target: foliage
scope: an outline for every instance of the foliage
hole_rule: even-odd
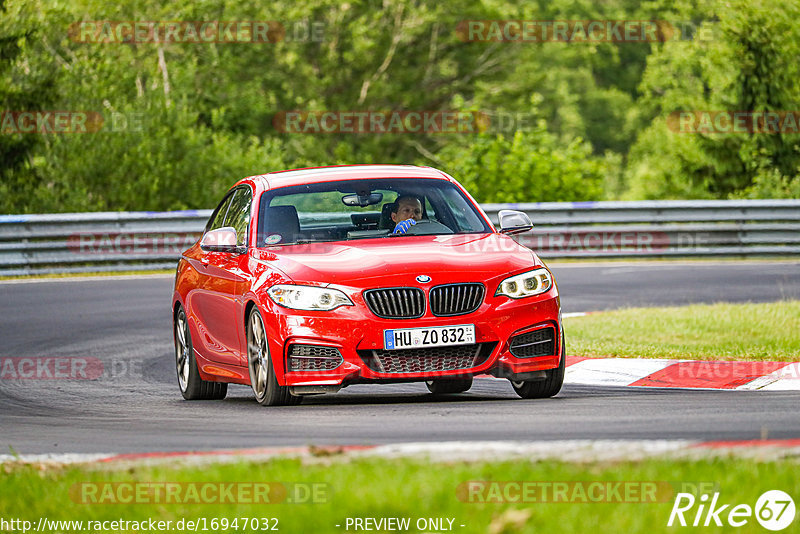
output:
[[[649,57],[641,85],[642,97],[639,102],[643,109],[656,116],[650,126],[642,131],[631,151],[626,173],[630,198],[656,198],[797,197],[800,186],[800,135],[789,133],[679,133],[665,128],[665,120],[669,113],[692,110],[721,111],[797,111],[796,105],[800,98],[800,67],[796,59],[800,53],[800,30],[795,23],[800,15],[800,6],[795,2],[779,0],[737,1],[710,3],[702,15],[708,21],[702,27],[710,38],[688,41],[670,41],[656,48]],[[678,14],[684,18],[698,13],[685,5]]]
[[[670,113],[688,110],[792,110],[799,98],[800,31],[795,24],[800,8],[790,0],[645,2],[631,0],[511,3],[500,0],[437,2],[431,0],[277,1],[266,4],[255,0],[186,2],[122,1],[111,4],[94,0],[6,0],[0,14],[0,111],[72,110],[103,114],[103,130],[84,134],[0,134],[0,213],[100,210],[151,210],[210,206],[240,177],[282,168],[348,163],[412,163],[439,166],[464,182],[480,201],[525,201],[618,198],[702,198],[798,196],[800,149],[797,135],[675,133],[668,128]],[[469,42],[457,29],[464,20],[646,20],[689,21],[713,37],[685,36],[664,42]],[[272,122],[281,112],[292,111],[476,111],[492,118],[488,131],[469,133],[284,133]],[[283,40],[268,43],[82,42],[73,30],[79,21],[279,21],[284,29]]]
[[[41,36],[41,21],[32,13],[23,6],[18,5],[8,6],[0,0],[0,77],[0,101],[2,108],[12,110],[40,110],[52,105],[56,98],[53,73],[46,70],[30,72],[30,68],[24,68],[22,58],[26,57],[34,41]],[[38,137],[27,135],[0,135],[0,198],[7,199],[16,191],[36,185],[36,174],[31,171],[30,160],[41,141]],[[0,211],[18,211],[18,207],[11,203],[0,201]]]
[[[591,145],[578,138],[564,146],[545,130],[543,121],[533,132],[518,132],[510,139],[501,135],[493,136],[484,134],[465,146],[448,146],[436,155],[442,160],[443,166],[453,173],[479,202],[538,202],[556,199],[567,201],[597,199],[602,193],[602,185],[605,173],[609,171],[603,159],[592,155]]]

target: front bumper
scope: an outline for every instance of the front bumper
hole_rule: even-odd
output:
[[[539,296],[516,300],[500,297],[488,297],[475,312],[453,317],[436,317],[428,313],[419,319],[381,319],[372,314],[361,302],[329,312],[303,312],[275,306],[264,318],[274,323],[266,327],[279,335],[270,337],[270,348],[278,381],[283,386],[344,386],[357,383],[402,382],[471,375],[488,374],[510,378],[527,373],[557,368],[563,353],[561,342],[560,302],[554,290]],[[476,343],[491,347],[474,365],[444,371],[402,372],[381,372],[380,367],[367,365],[364,355],[383,350],[383,330],[391,329],[454,325],[475,324]],[[342,363],[333,369],[321,371],[289,371],[286,366],[290,347],[295,344],[324,346],[337,349],[342,355]],[[517,357],[510,351],[509,338],[543,328],[553,328],[555,335],[551,354],[531,357]]]

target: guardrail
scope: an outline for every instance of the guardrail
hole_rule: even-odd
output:
[[[739,200],[735,201],[677,201],[486,204],[481,206],[495,223],[500,209],[517,209],[528,213],[536,226],[533,231],[519,236],[518,240],[545,258],[641,258],[645,257],[774,256],[800,256],[800,200]],[[119,212],[0,216],[0,275],[166,269],[173,268],[181,252],[198,238],[212,210],[188,210],[169,212]]]
[[[800,199],[776,200],[674,201],[598,202],[501,204],[485,204],[483,208],[496,222],[496,213],[501,209],[515,209],[527,212],[536,226],[533,231],[522,235],[518,241],[536,250],[543,258],[607,257],[633,257],[788,256],[800,255]]]

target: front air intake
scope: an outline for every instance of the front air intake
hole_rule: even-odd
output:
[[[497,343],[492,341],[482,343],[454,346],[388,350],[359,350],[358,354],[367,366],[373,371],[384,374],[429,374],[433,375],[444,372],[470,369],[482,364],[488,359]]]
[[[555,355],[555,331],[553,327],[548,327],[513,336],[509,341],[509,349],[512,354],[519,358],[524,358]]]
[[[289,348],[287,362],[287,368],[289,372],[302,371],[326,371],[336,369],[343,361],[342,355],[338,349],[334,347],[302,344],[292,344]]]

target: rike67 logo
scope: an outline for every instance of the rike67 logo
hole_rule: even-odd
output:
[[[735,504],[721,503],[719,499],[721,493],[715,492],[709,500],[709,494],[702,494],[698,499],[691,493],[677,493],[668,521],[667,526],[679,525],[684,526],[722,526],[726,523],[733,527],[741,527],[745,525],[754,517],[761,526],[772,531],[780,531],[791,525],[795,518],[796,509],[795,504],[791,496],[780,490],[770,490],[762,494],[757,500],[754,508],[747,504]]]

